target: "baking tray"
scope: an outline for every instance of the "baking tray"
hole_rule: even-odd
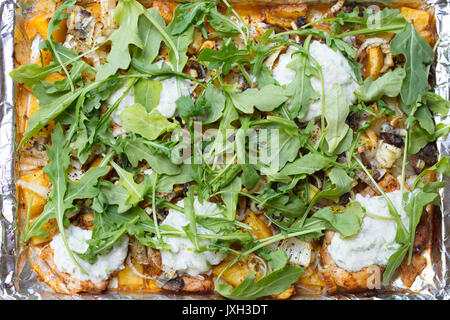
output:
[[[0,201],[1,210],[0,225],[0,299],[159,299],[218,299],[218,294],[206,295],[148,294],[120,294],[114,291],[99,295],[90,295],[86,294],[71,296],[55,293],[44,284],[39,283],[26,260],[27,252],[20,249],[17,244],[17,227],[15,216],[17,207],[14,176],[15,142],[14,84],[8,73],[14,68],[13,54],[16,11],[18,4],[18,0],[0,0],[0,164],[0,184],[1,188]],[[297,296],[293,299],[440,299],[450,300],[449,270],[450,254],[450,183],[441,190],[441,207],[433,216],[433,231],[431,257],[431,263],[416,280],[410,290],[405,290],[399,279],[393,282],[392,287],[394,291],[380,293],[342,294],[330,296],[315,295],[311,296]],[[427,4],[435,8],[436,28],[441,40],[437,49],[436,82],[435,92],[446,99],[450,99],[450,4],[445,0],[428,0]],[[450,135],[446,138],[441,138],[436,142],[440,156],[450,155]],[[450,123],[449,116],[443,119],[436,117],[436,122]],[[278,0],[272,2],[300,2],[295,0]],[[270,0],[259,0],[254,2],[270,2]],[[418,3],[407,0],[400,3]],[[378,1],[377,3],[393,3],[389,1]],[[450,182],[448,177],[443,177],[444,181]]]

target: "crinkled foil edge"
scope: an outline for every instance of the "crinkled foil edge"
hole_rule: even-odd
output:
[[[0,186],[1,190],[0,199],[0,299],[156,299],[218,299],[217,295],[205,296],[164,294],[120,294],[116,292],[110,292],[100,295],[87,295],[69,296],[54,293],[45,285],[38,281],[27,263],[18,276],[16,272],[16,264],[19,254],[17,245],[15,213],[17,208],[14,170],[15,152],[14,134],[15,130],[14,91],[14,84],[8,73],[14,68],[13,56],[14,44],[15,10],[17,0],[0,0]],[[449,269],[450,255],[450,183],[441,190],[441,210],[436,212],[433,228],[433,243],[431,257],[433,262],[417,279],[410,291],[402,291],[401,281],[397,280],[393,283],[391,292],[368,294],[349,294],[334,296],[299,296],[295,299],[382,299],[409,300],[450,299]],[[436,82],[435,92],[448,100],[450,96],[450,3],[446,0],[430,0],[426,2],[435,8],[436,26],[441,41],[437,49]],[[440,156],[450,155],[450,134],[446,139],[441,138],[436,142]],[[442,119],[437,117],[436,122],[450,123],[449,117]],[[450,182],[449,177],[443,177],[444,181]],[[266,3],[271,0],[258,0]]]

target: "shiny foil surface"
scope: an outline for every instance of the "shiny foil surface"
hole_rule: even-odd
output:
[[[0,299],[159,299],[220,299],[219,295],[208,295],[144,294],[121,294],[112,291],[99,295],[80,295],[70,296],[55,293],[45,285],[38,282],[26,259],[28,252],[19,249],[15,215],[17,208],[14,167],[16,157],[15,134],[14,84],[8,73],[14,68],[13,54],[14,46],[14,34],[16,10],[18,7],[17,0],[0,0],[0,182],[1,192],[0,204],[1,208],[0,223]],[[297,296],[293,299],[450,299],[449,269],[450,257],[450,184],[441,189],[441,209],[435,211],[433,222],[432,252],[428,252],[431,262],[418,277],[410,289],[406,290],[400,279],[396,279],[388,291],[368,292],[357,294],[344,294],[329,296]],[[435,92],[447,99],[450,99],[450,3],[446,0],[428,0],[427,4],[435,9],[436,27],[440,40],[437,50],[436,79]],[[450,135],[445,139],[441,138],[436,142],[440,155],[450,155]],[[436,122],[450,123],[449,115],[443,119],[436,117]],[[31,253],[30,259],[39,259]],[[450,182],[449,177],[443,177],[444,181]],[[271,0],[258,0],[265,3]],[[383,4],[388,1],[378,1]],[[407,3],[407,0],[400,3]],[[296,2],[291,0],[286,2]]]

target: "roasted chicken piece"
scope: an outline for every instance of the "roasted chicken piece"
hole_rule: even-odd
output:
[[[365,267],[359,271],[355,272],[348,271],[336,265],[335,261],[332,258],[328,251],[328,247],[331,243],[332,240],[335,235],[334,231],[325,231],[325,237],[321,251],[321,260],[322,264],[325,268],[321,271],[323,277],[325,281],[327,292],[331,294],[335,293],[339,287],[349,290],[362,289],[374,289],[377,285],[377,281],[381,280],[382,269],[380,266],[374,265]]]
[[[37,263],[33,265],[33,269],[35,270],[45,283],[49,285],[52,289],[59,293],[71,294],[75,294],[83,292],[88,293],[102,293],[108,286],[109,280],[102,281],[95,283],[91,281],[82,281],[73,277],[66,273],[59,271],[54,262],[53,257],[54,253],[52,249],[48,244],[38,253],[40,259],[47,265],[51,272],[47,272],[44,267]],[[56,276],[56,279],[53,277]]]

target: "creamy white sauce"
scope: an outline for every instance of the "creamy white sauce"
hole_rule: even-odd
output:
[[[358,234],[354,236],[346,238],[341,238],[340,234],[336,232],[327,250],[338,266],[349,271],[358,271],[365,267],[375,264],[382,266],[387,264],[389,257],[401,246],[395,240],[397,224],[394,220],[384,220],[377,218],[373,218],[366,215],[362,221],[361,228]],[[370,214],[378,216],[391,218],[386,201],[382,196],[370,197],[364,197],[357,193],[355,198],[366,210]],[[409,219],[401,205],[401,192],[398,190],[387,194],[390,199],[402,218],[403,225],[407,228],[409,224]]]
[[[273,70],[272,74],[274,79],[277,80],[280,85],[286,85],[292,82],[295,78],[296,72],[292,69],[287,67],[288,64],[299,57],[301,56],[297,54],[291,57],[293,52],[297,51],[297,48],[293,46],[289,46],[286,53],[280,55],[277,64]]]
[[[324,82],[325,99],[327,98],[327,94],[335,82],[338,83],[342,88],[347,98],[349,105],[354,104],[357,100],[354,92],[358,90],[359,86],[355,80],[355,75],[347,60],[339,50],[335,51],[318,41],[312,41],[310,45],[310,49],[309,51],[312,57],[321,65]],[[320,115],[321,115],[321,99],[310,103],[309,110],[304,119],[306,121],[308,121]],[[311,81],[312,86],[320,95],[322,92],[322,88],[321,79],[312,76]]]
[[[184,79],[178,79],[175,77],[173,77],[160,81],[162,88],[160,95],[159,103],[156,108],[164,117],[169,118],[175,116],[176,106],[175,102],[180,96],[178,92],[177,81],[179,82],[180,86],[181,96],[189,96],[192,90],[191,85],[192,85],[191,81]],[[159,61],[155,64],[161,66],[163,62]]]
[[[318,62],[322,69],[324,83],[325,99],[328,91],[330,90],[334,83],[338,83],[342,88],[347,98],[348,103],[352,104],[356,102],[356,97],[354,93],[359,87],[355,80],[355,75],[347,60],[340,51],[335,51],[318,41],[312,41],[310,45],[309,51],[312,57]],[[295,78],[295,71],[287,67],[288,64],[299,57],[298,55],[290,56],[297,50],[294,46],[290,46],[285,54],[280,55],[277,66],[273,70],[273,76],[282,86],[291,83]],[[322,101],[319,99],[310,103],[308,112],[302,120],[307,121],[311,120],[321,115]],[[322,91],[322,84],[320,78],[316,77],[311,77],[311,85],[316,92],[321,95]]]
[[[128,247],[128,237],[125,237],[123,241],[115,244],[109,253],[99,256],[93,265],[79,258],[74,254],[75,258],[88,274],[85,274],[71,259],[60,234],[57,234],[50,243],[54,253],[54,262],[59,271],[67,273],[73,277],[82,281],[91,281],[95,283],[108,279],[111,273],[124,267],[123,263],[127,255]],[[80,253],[84,253],[89,246],[87,242],[92,236],[92,231],[82,229],[71,224],[65,231],[67,236],[68,244],[72,251]]]
[[[175,115],[176,107],[175,101],[181,96],[178,93],[177,80],[176,76],[160,81],[162,88],[160,95],[159,103],[156,108],[164,117],[169,118],[173,117]],[[132,87],[127,94],[114,111],[111,116],[113,121],[120,126],[122,126],[122,121],[120,115],[125,108],[134,104],[135,103],[134,88]],[[189,95],[192,91],[192,85],[191,81],[184,79],[179,79],[181,95]],[[110,106],[121,97],[126,90],[126,86],[123,86],[116,91],[109,97],[107,101]],[[115,136],[127,132],[124,128],[115,134]],[[160,61],[155,64],[161,66],[163,62]]]
[[[191,241],[187,238],[163,237],[163,241],[171,246],[171,250],[161,250],[161,255],[163,268],[167,270],[175,270],[181,273],[186,273],[192,276],[197,276],[202,273],[206,273],[210,271],[210,266],[218,264],[225,258],[225,255],[213,251],[195,252],[195,248]],[[184,214],[173,209],[169,209],[169,214],[161,225],[169,225],[181,231],[183,227],[189,224],[189,221]],[[220,211],[220,208],[214,203],[205,201],[201,204],[195,197],[194,206],[195,215],[211,215]],[[212,232],[197,223],[197,234],[215,234]],[[207,246],[209,241],[200,239],[199,246]],[[184,208],[184,200],[180,200],[177,205]]]
[[[134,105],[135,102],[134,97],[134,88],[132,87],[124,97],[115,110],[112,112],[111,117],[114,122],[120,126],[122,126],[122,121],[120,115],[122,112],[126,107]],[[113,93],[112,93],[110,97],[108,98],[107,103],[111,106],[126,92],[127,88],[125,85],[124,85]]]

